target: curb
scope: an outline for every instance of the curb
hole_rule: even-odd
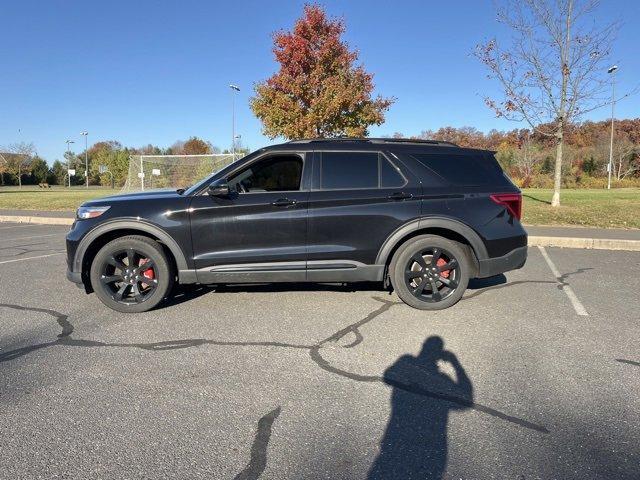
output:
[[[74,218],[52,217],[24,216],[4,215],[0,215],[0,222],[28,223],[32,224],[53,225],[72,225],[74,221]]]
[[[607,239],[593,238],[565,237],[529,236],[528,239],[528,246],[555,247],[569,248],[588,249],[614,250],[633,251],[640,251],[640,240]]]
[[[615,250],[630,251],[640,251],[640,240],[607,239],[593,238],[565,237],[533,236],[528,236],[528,246],[557,247],[566,248],[589,249]],[[0,222],[28,223],[32,224],[49,225],[70,225],[74,223],[74,218],[50,217],[26,216],[0,215]]]

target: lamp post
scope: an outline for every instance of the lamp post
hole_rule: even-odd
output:
[[[71,175],[69,174],[70,166],[70,158],[67,158],[67,169],[68,183],[69,189],[71,186],[70,177]],[[67,144],[67,153],[70,153],[70,149],[69,145],[75,143],[74,141],[68,139],[64,142]]]
[[[239,92],[241,90],[237,85],[231,84],[229,86],[232,91],[232,148],[233,160],[235,160],[235,92]]]
[[[84,131],[80,134],[85,137],[85,170],[86,186],[87,190],[89,188],[88,161],[88,131]]]
[[[608,169],[608,182],[607,189],[611,189],[611,180],[613,157],[613,149],[614,127],[614,118],[615,96],[615,73],[618,69],[618,65],[612,65],[607,71],[608,74],[611,74],[612,82],[612,90],[611,113],[611,126],[610,147],[610,151]]]

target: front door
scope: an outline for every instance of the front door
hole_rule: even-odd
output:
[[[304,153],[270,153],[230,174],[227,180],[231,191],[229,197],[212,197],[205,192],[192,200],[191,226],[195,265],[199,281],[203,283],[261,281],[301,281],[305,279],[308,191],[306,184],[307,171]]]

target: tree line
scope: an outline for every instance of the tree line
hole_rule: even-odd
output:
[[[508,131],[491,130],[485,133],[473,127],[452,127],[448,126],[433,130],[423,130],[420,134],[411,136],[396,132],[393,137],[449,141],[463,147],[493,150],[500,164],[510,177],[521,187],[552,188],[555,157],[554,140],[531,129],[515,129]],[[607,179],[611,126],[609,121],[587,121],[582,123],[567,125],[565,135],[565,148],[562,175],[562,186],[569,188],[605,188]],[[95,143],[88,150],[90,184],[120,187],[125,183],[129,169],[129,159],[131,155],[187,155],[229,153],[196,136],[184,141],[178,141],[166,149],[151,144],[138,148],[124,147],[119,141],[107,141]],[[71,185],[82,185],[84,181],[84,151],[74,154],[67,154],[64,161],[55,160],[50,167],[43,158],[30,152],[36,149],[31,145],[13,146],[0,153],[6,161],[0,158],[1,185],[18,185],[18,171],[22,184],[48,183],[52,185],[67,185],[67,163],[77,171],[71,180]],[[640,118],[615,120],[612,178],[614,186],[640,186]],[[249,149],[238,145],[235,150],[240,153],[248,153]],[[109,173],[100,173],[100,166],[105,166]]]
[[[510,177],[521,187],[553,188],[557,145],[553,138],[539,132],[549,126],[542,125],[539,129],[515,129],[508,131],[493,130],[484,133],[472,127],[444,127],[437,130],[425,130],[413,138],[449,141],[463,147],[487,149],[495,151],[497,160]],[[607,183],[611,128],[610,121],[586,122],[565,125],[563,161],[561,173],[561,184],[566,188],[604,188]],[[615,120],[612,162],[612,186],[640,186],[640,118]],[[403,138],[403,133],[395,133],[395,137]]]
[[[97,142],[88,148],[87,157],[89,168],[89,185],[111,186],[118,189],[124,185],[129,171],[129,160],[132,155],[191,155],[229,153],[229,150],[222,150],[211,143],[194,136],[185,141],[178,140],[168,148],[164,148],[149,144],[139,148],[126,147],[116,140]],[[67,166],[71,169],[75,169],[75,174],[71,178],[71,186],[83,185],[85,181],[85,152],[74,153],[66,152],[63,161],[57,159],[49,166],[46,160],[35,153],[35,146],[30,143],[19,143],[0,148],[0,185],[36,185],[44,183],[51,185],[68,185]],[[249,153],[247,148],[237,144],[235,150],[237,154]],[[102,166],[105,171],[101,171]]]

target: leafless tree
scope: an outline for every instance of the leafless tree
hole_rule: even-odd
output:
[[[619,27],[619,22],[602,25],[595,14],[599,0],[505,0],[498,9],[498,20],[509,28],[513,35],[511,40],[502,45],[495,38],[477,47],[475,54],[490,70],[489,77],[498,80],[504,92],[504,97],[500,100],[485,98],[485,102],[501,117],[518,122],[526,121],[536,132],[555,139],[556,155],[552,206],[559,206],[565,128],[585,113],[609,103],[607,96],[607,62],[614,37]]]
[[[533,141],[529,132],[525,130],[519,136],[519,147],[516,152],[515,159],[516,166],[521,176],[526,179],[530,179],[534,175],[536,166],[540,163],[542,158],[539,149]]]
[[[621,133],[615,135],[614,139],[612,157],[612,174],[613,178],[619,181],[640,171],[640,146],[632,142],[627,134]],[[597,155],[601,158],[602,163],[608,163],[610,150],[610,140],[608,136],[602,136],[598,141],[596,148]]]
[[[11,175],[16,175],[18,180],[19,188],[22,188],[21,175],[30,172],[35,150],[33,143],[20,142],[12,144],[6,147],[0,155],[0,169],[3,174],[7,173]]]

